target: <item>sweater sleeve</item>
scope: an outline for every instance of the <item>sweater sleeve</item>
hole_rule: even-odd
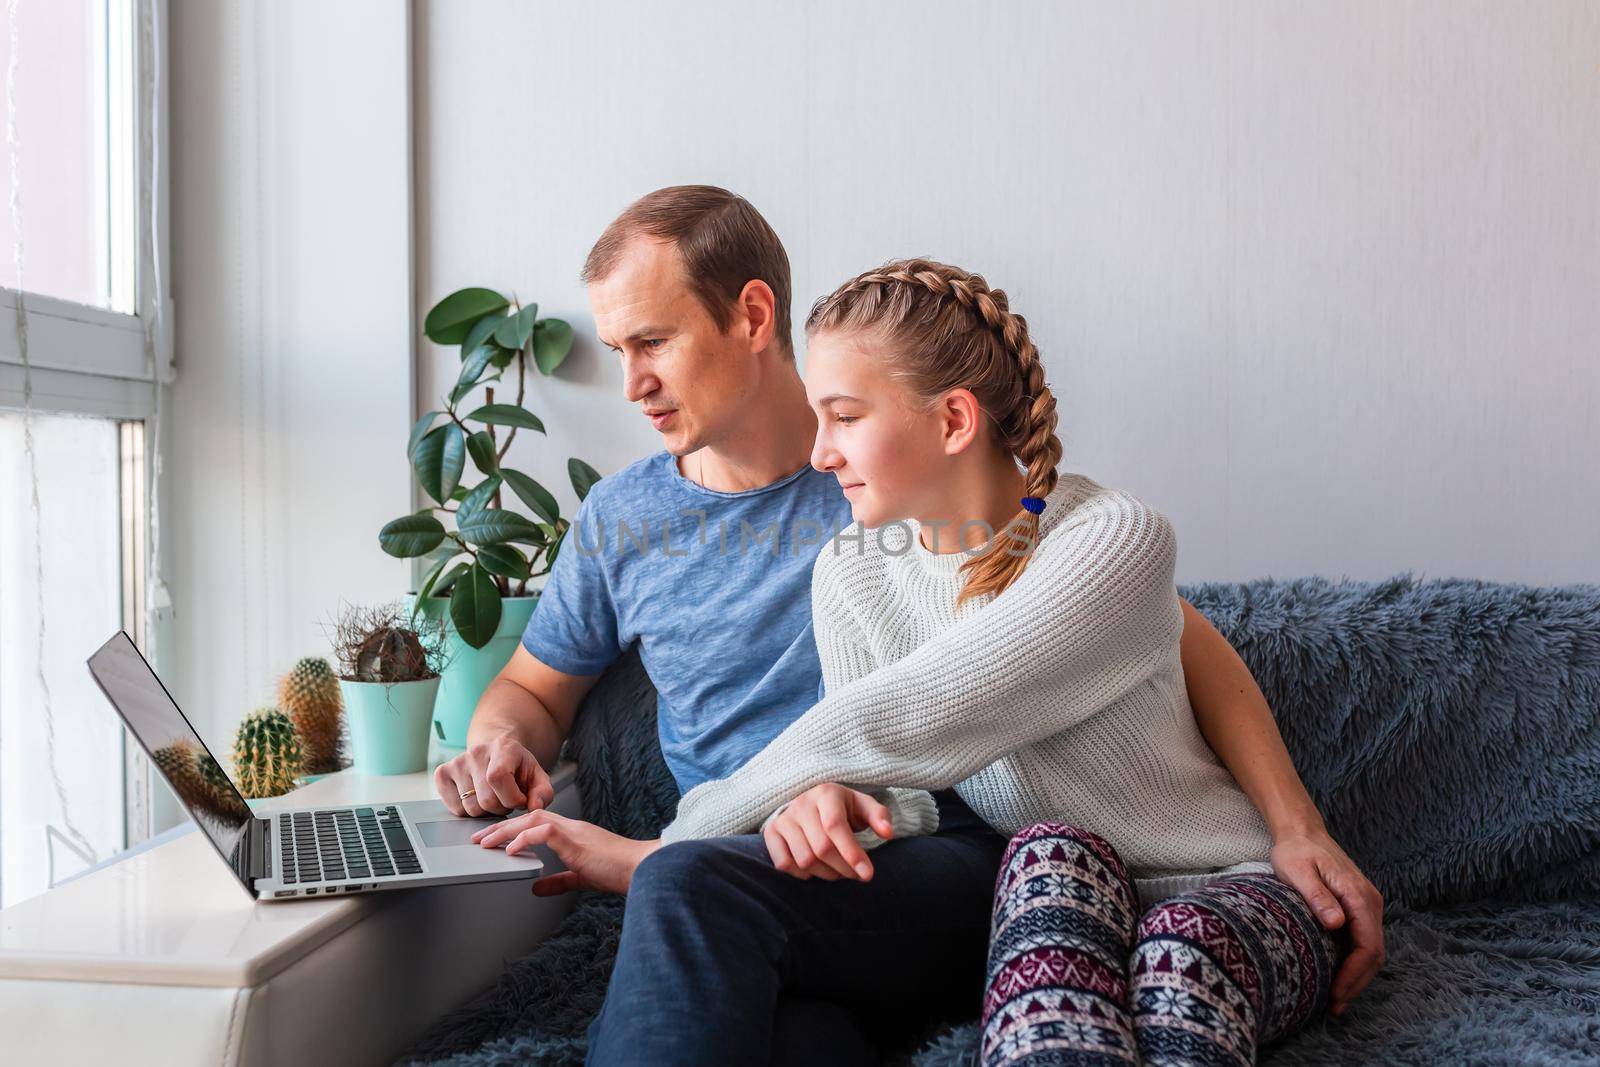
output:
[[[682,797],[675,819],[662,832],[662,842],[748,832],[781,803],[824,781],[932,789],[949,787],[1009,753],[1084,721],[1151,677],[1176,651],[1182,618],[1174,580],[1177,540],[1166,517],[1126,493],[1112,491],[1085,501],[1042,538],[1023,572],[1008,588],[902,658],[829,692],[730,777],[696,786]],[[1043,697],[1037,683],[1044,676],[1056,681],[1053,697]]]
[[[827,569],[833,561],[824,550],[813,569],[812,598],[813,632],[821,666],[824,694],[835,692],[856,679],[867,676],[876,668],[876,659],[859,624],[855,620],[841,594],[840,584]],[[860,788],[888,807],[895,837],[901,838],[931,834],[937,831],[939,823],[937,804],[927,791],[890,786]],[[868,826],[855,832],[856,839],[866,849],[873,849],[886,840]],[[762,822],[759,829],[763,831],[793,800],[787,799]]]

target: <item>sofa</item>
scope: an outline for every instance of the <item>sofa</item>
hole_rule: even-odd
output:
[[[1266,693],[1295,764],[1335,836],[1384,894],[1387,964],[1342,1018],[1327,1017],[1261,1053],[1262,1064],[1600,1064],[1600,586],[1535,587],[1460,579],[1419,580],[1407,574],[1376,583],[1309,577],[1179,587],[1239,651]],[[532,955],[509,962],[497,984],[436,1023],[400,1062],[407,1065],[578,1064],[583,1058],[585,1029],[601,1002],[622,919],[622,898],[585,892],[563,924]],[[587,818],[628,836],[651,837],[670,819],[678,795],[657,748],[653,690],[634,652],[612,667],[586,698],[569,745]],[[909,1040],[886,1061],[924,1066],[975,1063],[977,1004],[970,1019],[946,1020]]]

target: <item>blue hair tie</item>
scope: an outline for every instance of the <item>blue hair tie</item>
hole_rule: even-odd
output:
[[[1042,498],[1030,496],[1021,498],[1021,503],[1024,509],[1036,515],[1040,514],[1044,509],[1046,501]]]

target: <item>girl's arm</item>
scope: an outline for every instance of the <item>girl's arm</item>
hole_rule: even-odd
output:
[[[1202,734],[1263,816],[1275,841],[1271,858],[1276,875],[1296,888],[1317,912],[1324,927],[1348,926],[1353,945],[1331,989],[1330,1011],[1341,1016],[1351,1001],[1371,980],[1386,958],[1383,931],[1383,900],[1379,891],[1328,833],[1323,820],[1295,770],[1266,699],[1242,659],[1211,622],[1185,601],[1181,654],[1190,702]]]
[[[1298,776],[1266,700],[1245,663],[1214,625],[1187,601],[1183,600],[1182,664],[1191,705],[1202,734],[1252,802],[1260,810],[1274,838],[1324,829],[1323,819]]]
[[[817,581],[816,575],[824,570],[827,560],[820,555],[813,570],[812,601],[813,634],[822,672],[822,695],[835,692],[851,682],[872,673],[878,665],[864,633],[833,584],[824,579]],[[939,824],[937,803],[925,790],[893,787],[862,789],[887,807],[895,838],[934,834]],[[864,849],[873,849],[886,840],[869,826],[853,834]],[[759,828],[763,833],[797,798],[786,798],[783,804],[769,815]]]
[[[685,794],[662,842],[741,833],[754,829],[777,805],[823,782],[933,789],[950,787],[1006,754],[1083,721],[1143,683],[1168,663],[1180,636],[1181,616],[1174,583],[1175,535],[1167,518],[1127,493],[1109,490],[1074,509],[1042,540],[1023,572],[1010,587],[903,658],[829,693],[730,777],[701,784]]]

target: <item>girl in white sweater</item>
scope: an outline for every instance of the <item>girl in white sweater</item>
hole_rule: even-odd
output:
[[[1271,839],[1260,814],[1205,743],[1189,706],[1179,654],[1182,617],[1173,577],[1177,543],[1170,521],[1134,496],[1059,470],[1056,405],[1023,319],[981,277],[941,263],[909,259],[860,275],[815,305],[808,320],[807,393],[820,418],[812,465],[836,473],[857,521],[817,557],[812,611],[827,695],[731,777],[689,790],[663,842],[761,830],[780,868],[870,872],[864,853],[846,844],[806,798],[843,782],[883,802],[853,835],[863,848],[937,829],[937,811],[926,790],[951,787],[990,825],[1013,836],[997,885],[983,1036],[984,1062],[1253,1063],[1257,1050],[1321,1013],[1347,940],[1328,934],[1299,893],[1271,873]],[[1007,502],[980,521],[970,517],[993,499]]]

